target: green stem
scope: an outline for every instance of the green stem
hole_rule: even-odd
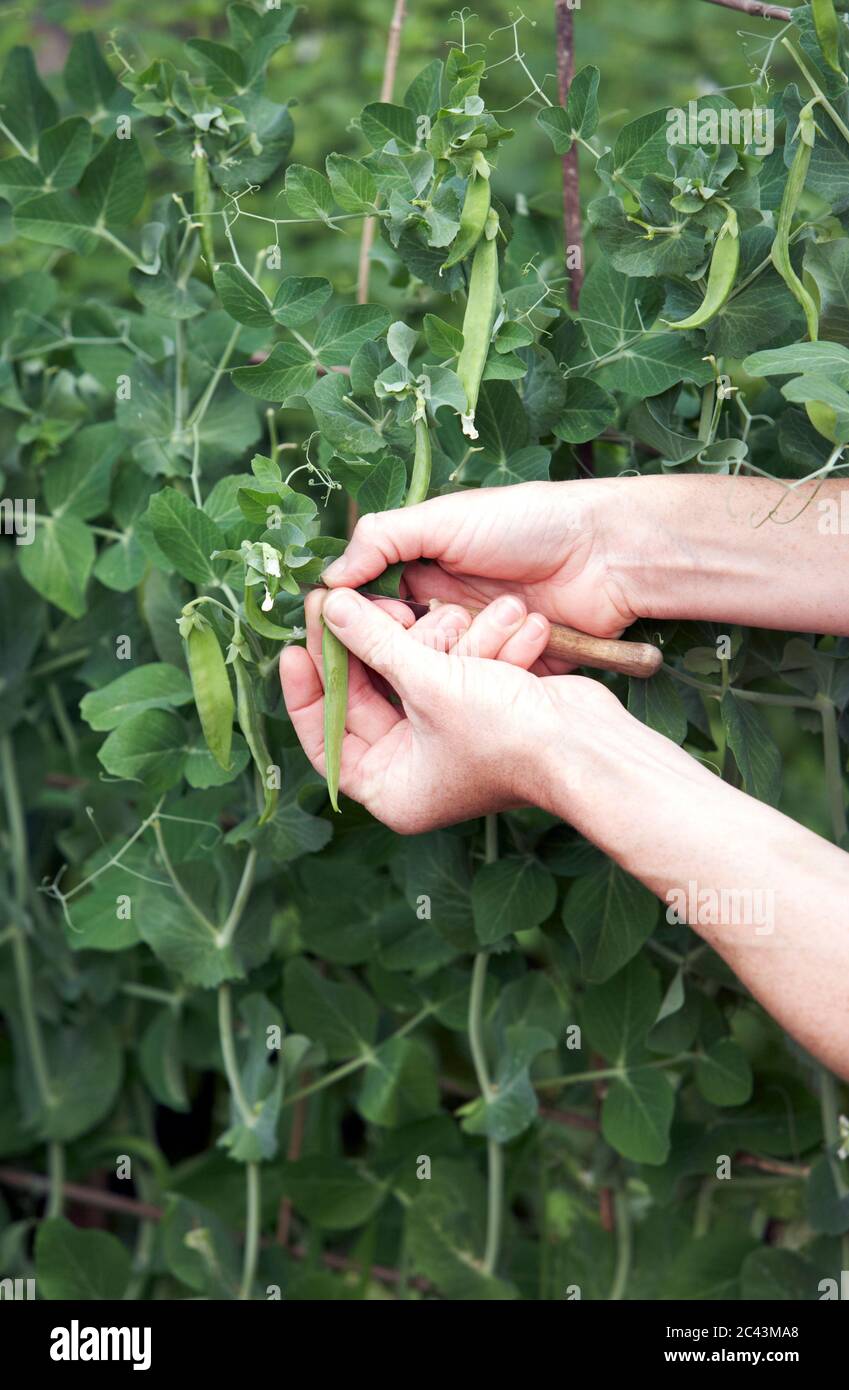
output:
[[[785,37],[781,41],[782,45],[790,54],[804,75],[812,91],[848,144],[849,142],[849,129],[822,90],[796,47],[790,39]]]
[[[48,1169],[50,1183],[48,1201],[45,1215],[47,1219],[62,1215],[64,1200],[65,1160],[63,1145],[51,1140],[48,1145]]]
[[[494,1096],[486,1055],[483,1033],[484,1029],[483,1011],[488,960],[488,952],[481,951],[474,958],[468,1010],[468,1034],[471,1053],[479,1089],[485,1103],[489,1104]],[[504,1163],[502,1146],[491,1136],[487,1141],[488,1174],[487,1195],[487,1229],[483,1268],[486,1275],[493,1276],[497,1266],[501,1241],[503,1218]],[[488,815],[485,821],[485,860],[487,864],[496,862],[498,854],[498,828],[496,815]]]
[[[244,1093],[236,1055],[232,1013],[232,1000],[230,984],[224,983],[218,987],[218,1015],[220,1044],[229,1088],[241,1120],[247,1128],[254,1128],[256,1119]]]
[[[180,994],[171,992],[151,986],[133,982],[126,982],[121,987],[121,992],[125,995],[164,1005],[177,1010],[183,1001]]]
[[[628,1073],[628,1069],[617,1067],[598,1069],[552,1078],[544,1078],[534,1081],[535,1089],[554,1089],[574,1084],[594,1082],[600,1080],[625,1077]],[[697,1054],[690,1052],[683,1052],[672,1057],[645,1063],[630,1070],[635,1071],[672,1067],[693,1059]]]
[[[242,1277],[239,1298],[243,1300],[250,1300],[256,1273],[259,1250],[260,1218],[261,1210],[261,1188],[260,1169],[258,1163],[250,1162],[246,1164],[246,1222]]]
[[[813,709],[821,712],[822,705],[817,699],[746,690],[735,687],[728,686],[736,697],[752,703],[770,706]],[[665,662],[663,669],[676,680],[717,699],[721,699],[725,691],[722,687],[700,680],[685,673]]]
[[[370,1064],[373,1060],[373,1053],[370,1049],[320,1077],[316,1081],[285,1097],[282,1106],[287,1107],[306,1097],[310,1096]],[[413,1030],[428,1017],[432,1014],[432,1007],[427,1005],[385,1040],[384,1044],[401,1038]]]
[[[179,898],[190,914],[212,934],[217,937],[216,927],[205,915],[197,905],[181,883],[174,869],[167,851],[159,819],[152,822],[159,854],[167,874]]]
[[[609,1301],[620,1301],[624,1298],[630,1271],[632,1251],[631,1221],[630,1210],[626,1192],[620,1189],[616,1193],[614,1201],[615,1225],[617,1244],[617,1256],[613,1282],[609,1296]]]
[[[77,768],[79,761],[79,742],[74,728],[69,719],[58,687],[55,681],[49,681],[48,686],[48,697],[57,728],[68,752],[69,758],[73,767]]]
[[[231,909],[223,926],[217,935],[217,944],[220,949],[225,949],[231,942],[240,922],[253,885],[257,861],[257,851],[251,847],[246,860],[241,878]]]
[[[241,325],[236,325],[231,334],[223,351],[220,359],[202,395],[186,421],[186,428],[199,427],[205,416],[222,376],[226,369],[233,351],[235,348],[242,330]]]

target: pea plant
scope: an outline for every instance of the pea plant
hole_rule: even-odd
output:
[[[388,510],[454,489],[680,469],[775,478],[777,503],[762,525],[791,524],[800,481],[840,476],[849,435],[849,35],[831,4],[803,5],[740,53],[751,69],[751,112],[738,91],[693,99],[686,110],[601,119],[599,70],[584,66],[560,106],[523,59],[521,17],[487,40],[463,11],[452,36],[399,97],[367,104],[320,169],[291,162],[295,123],[279,92],[296,7],[230,4],[222,36],[187,40],[181,65],[76,35],[60,78],[43,81],[27,48],[12,50],[0,83],[2,517],[0,755],[4,806],[0,988],[0,1275],[33,1275],[42,1298],[815,1298],[849,1266],[846,1102],[838,1083],[795,1046],[688,927],[571,828],[534,809],[404,839],[338,794],[348,654],[326,634],[328,785],[307,764],[286,716],[276,671],[281,643],[303,640],[303,594],[344,546],[350,512]],[[849,646],[813,636],[667,622],[636,634],[663,647],[664,666],[648,681],[603,675],[634,714],[753,795],[777,803],[848,848],[845,791]],[[582,247],[568,244],[546,198],[499,196],[499,153],[516,128],[540,165],[578,151],[588,190],[587,276],[575,302]],[[349,290],[361,229],[372,227],[374,302]],[[516,80],[512,113],[489,109],[487,74],[505,62]],[[353,249],[343,274],[312,273],[342,241]],[[775,139],[758,143],[739,121],[757,112]]]

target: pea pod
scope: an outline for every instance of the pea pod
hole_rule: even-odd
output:
[[[415,422],[415,449],[413,467],[410,483],[404,506],[412,506],[426,499],[429,488],[431,472],[431,442],[426,417]]]
[[[810,340],[815,342],[818,338],[819,318],[817,306],[813,298],[793,269],[790,254],[790,238],[793,216],[803,192],[811,159],[816,129],[812,111],[813,103],[809,103],[800,111],[799,126],[799,141],[787,179],[777,220],[776,233],[770,254],[772,262],[792,294],[804,311]]]
[[[228,771],[231,766],[232,729],[235,705],[222,651],[216,634],[210,623],[196,611],[186,639],[188,665],[195,702],[207,747],[221,768]]]
[[[262,717],[257,706],[250,673],[241,657],[236,655],[232,662],[236,683],[237,698],[236,711],[238,722],[249,748],[263,786],[264,806],[258,825],[263,825],[273,816],[278,800],[279,793],[277,787],[268,787],[268,774],[272,761],[266,741]]]
[[[457,364],[457,375],[466,394],[467,408],[461,419],[463,433],[474,440],[478,437],[474,421],[480,386],[490,344],[492,329],[498,301],[497,215],[490,209],[484,235],[478,242],[473,258],[468,289],[467,302],[462,331],[464,340]]]
[[[324,679],[324,742],[327,786],[332,807],[338,813],[338,789],[347,710],[348,675],[349,663],[347,649],[331,630],[323,623],[322,655]]]
[[[725,221],[719,231],[712,255],[705,296],[701,305],[688,318],[675,322],[666,322],[671,329],[687,330],[703,327],[717,315],[727,301],[734,287],[739,266],[740,248],[738,220],[735,211],[729,207]]]
[[[840,64],[839,33],[840,27],[833,0],[811,0],[812,13],[817,39],[824,58],[829,68],[840,76],[846,82],[847,78]]]
[[[261,635],[276,640],[290,640],[294,634],[294,629],[284,627],[265,616],[260,607],[257,597],[258,586],[245,584],[244,603],[245,617],[250,627]]]
[[[443,271],[455,265],[474,250],[484,232],[491,203],[491,187],[489,178],[475,171],[468,181],[460,220],[459,229],[451,245],[448,256],[441,268]]]
[[[213,198],[210,181],[208,160],[205,152],[201,146],[196,146],[193,161],[194,216],[199,223],[202,252],[211,273],[216,263],[212,226]]]

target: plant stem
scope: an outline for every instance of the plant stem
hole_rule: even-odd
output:
[[[395,0],[393,13],[389,28],[380,99],[384,103],[391,102],[393,94],[400,50],[402,32],[406,11],[406,0]],[[370,253],[374,240],[377,220],[371,215],[363,222],[359,254],[357,286],[357,303],[364,304],[368,301],[370,272]]]
[[[468,1034],[471,1053],[479,1089],[485,1103],[489,1104],[495,1096],[489,1072],[483,1036],[483,1009],[489,952],[481,951],[474,958],[468,1010]],[[497,1139],[487,1137],[488,1178],[487,1191],[487,1229],[483,1268],[487,1276],[493,1276],[497,1267],[502,1233],[504,1172],[503,1151]],[[485,863],[494,863],[498,856],[497,816],[489,814],[485,821]]]
[[[179,898],[191,915],[217,938],[217,934],[215,926],[205,915],[197,905],[181,883],[174,869],[167,851],[159,819],[152,822],[159,854],[169,878]]]
[[[625,1295],[631,1264],[632,1246],[630,1210],[626,1192],[621,1189],[616,1192],[614,1201],[615,1211],[615,1227],[617,1243],[617,1256],[613,1282],[609,1296],[609,1301],[621,1301]]]
[[[224,949],[230,944],[241,919],[253,885],[257,861],[257,849],[251,848],[247,856],[237,891],[227,918],[222,928],[217,934],[217,944],[220,949]]]
[[[186,421],[186,428],[199,427],[204,418],[222,376],[226,369],[233,351],[237,343],[242,330],[242,325],[236,325],[233,330],[222,353],[221,357],[202,395]]]
[[[821,716],[825,773],[834,838],[837,843],[841,845],[847,835],[847,818],[841,757],[836,712],[833,703],[825,695],[819,695],[817,701]]]
[[[817,98],[819,103],[827,113],[845,140],[849,143],[849,129],[822,90],[795,45],[786,37],[781,40],[782,45],[792,57],[804,75],[811,89]]]
[[[628,1073],[628,1068],[613,1067],[586,1071],[553,1078],[542,1078],[533,1082],[536,1089],[549,1089],[560,1088],[571,1084],[590,1083],[600,1080],[625,1077]],[[641,1064],[631,1070],[637,1071],[671,1067],[693,1059],[697,1054],[690,1052],[683,1052],[675,1056]]]
[[[736,697],[753,703],[770,706],[822,710],[821,702],[814,698],[746,690],[735,687],[728,687]],[[720,699],[725,692],[724,688],[698,679],[672,666],[668,663],[664,663],[663,669],[673,678],[716,699]]]
[[[244,1093],[236,1055],[232,1013],[232,1002],[231,989],[229,983],[222,983],[218,989],[218,1013],[219,1035],[226,1076],[232,1097],[242,1122],[248,1128],[253,1128],[256,1119]]]
[[[62,1215],[64,1197],[65,1158],[63,1146],[55,1141],[49,1141],[48,1148],[49,1195],[45,1215],[47,1219]]]
[[[261,1183],[259,1163],[249,1162],[246,1166],[246,1222],[242,1277],[239,1296],[240,1300],[249,1300],[255,1279],[259,1249],[261,1202]]]
[[[762,3],[758,0],[707,0],[707,3],[713,3],[752,16],[787,23],[793,22],[793,11],[783,6],[769,3]]]
[[[569,152],[562,156],[564,253],[568,259],[569,251],[577,249],[577,265],[570,271],[569,288],[570,307],[577,312],[583,277],[583,253],[578,154],[578,144],[574,142]],[[558,92],[561,106],[566,106],[575,71],[574,20],[573,10],[565,0],[555,0],[555,15]]]
[[[320,1077],[315,1081],[284,1098],[282,1105],[287,1107],[327,1087],[370,1064],[373,1059],[373,1052],[369,1050]],[[412,1031],[432,1013],[431,1005],[421,1010],[387,1038],[384,1044],[401,1038]]]

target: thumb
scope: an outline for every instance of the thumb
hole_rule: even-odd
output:
[[[327,593],[322,610],[322,616],[327,625],[351,653],[356,656],[367,666],[388,680],[399,694],[411,693],[418,684],[430,675],[436,654],[414,640],[404,628],[377,605],[352,590],[340,588]]]

